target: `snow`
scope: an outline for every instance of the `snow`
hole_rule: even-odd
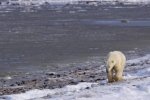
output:
[[[150,96],[150,65],[148,64],[142,64],[141,68],[143,69],[125,72],[125,80],[123,81],[112,83],[107,83],[107,80],[100,81],[99,83],[80,83],[76,85],[69,85],[63,88],[54,89],[50,90],[51,89],[39,90],[32,90],[25,92],[27,93],[8,95],[2,96],[3,99],[0,100],[32,100],[30,99],[35,100],[117,100],[119,97],[119,100],[149,100]],[[140,58],[129,60],[127,62],[129,65],[134,63],[136,65],[133,67],[137,67],[135,66],[142,63],[139,62],[142,62],[149,61],[150,57],[150,55],[146,55],[146,56]]]
[[[55,96],[56,95],[72,95],[74,93],[80,92],[82,90],[86,89],[88,86],[88,88],[95,84],[96,86],[96,83],[81,83],[77,85],[69,85],[63,88],[59,89],[54,89],[52,90],[48,89],[40,90],[36,89],[25,92],[27,93],[16,94],[5,96],[4,96],[6,100],[17,100],[15,99],[20,100],[24,100],[35,99],[43,97],[49,95]]]
[[[80,1],[84,2],[85,1],[95,1],[93,2],[98,1],[106,3],[107,1],[107,3],[110,2],[116,2],[117,1],[122,2],[137,3],[149,3],[150,1],[150,0],[7,0],[3,2],[9,1],[11,5],[12,4],[29,5],[34,5],[32,4],[37,5],[41,5],[45,3],[56,4],[66,4],[71,3],[69,4],[78,3]],[[1,3],[4,4],[6,3]]]
[[[17,100],[15,99],[20,100],[26,100],[30,99],[39,98],[44,96],[48,94],[54,94],[54,91],[50,91],[46,89],[41,91],[42,90],[35,90],[37,89],[29,91],[28,92],[17,95],[18,94],[14,95],[12,95],[5,98],[8,100]]]
[[[150,61],[150,55],[146,55],[146,56],[135,59],[129,60],[126,62],[131,65],[132,64],[139,64],[140,66],[141,63],[148,62]]]

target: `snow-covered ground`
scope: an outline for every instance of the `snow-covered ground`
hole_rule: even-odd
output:
[[[2,4],[1,2],[2,5],[9,4],[13,4],[28,5],[41,5],[46,3],[55,4],[66,4],[70,3],[70,4],[82,2],[89,1],[87,2],[91,1],[94,2],[109,3],[120,2],[125,3],[129,2],[127,3],[145,3],[143,4],[148,3],[150,2],[150,0],[2,0]]]
[[[128,67],[124,74],[125,81],[122,81],[114,83],[107,83],[107,80],[100,81],[99,83],[81,83],[77,85],[69,85],[63,88],[50,90],[49,89],[41,90],[32,90],[25,92],[27,93],[8,95],[0,97],[1,99],[2,100],[107,100],[111,99],[112,100],[117,100],[119,97],[119,100],[149,100],[150,96],[150,55],[146,55],[146,56],[140,58],[129,60],[127,62],[127,67]],[[136,67],[137,69],[135,70],[134,68]]]

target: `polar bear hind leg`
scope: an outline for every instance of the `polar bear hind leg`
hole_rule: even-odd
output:
[[[115,76],[114,77],[115,82],[116,81],[120,81],[123,80],[123,76],[122,73],[124,72],[116,72]]]

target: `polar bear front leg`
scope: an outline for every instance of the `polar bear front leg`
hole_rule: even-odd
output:
[[[113,70],[108,70],[107,72],[108,82],[110,83],[114,81],[113,78]]]

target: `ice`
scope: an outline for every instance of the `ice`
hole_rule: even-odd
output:
[[[140,82],[136,80],[137,81],[132,81],[132,83],[126,83],[128,82],[122,83],[120,83],[107,86],[96,87],[96,89],[94,88],[91,90],[90,91],[95,94],[97,94],[92,97],[87,98],[85,97],[80,97],[80,95],[78,96],[78,100],[107,100],[112,99],[110,100],[115,100],[119,98],[119,100],[149,100],[150,94],[150,86],[149,81],[150,83],[150,78],[147,78],[147,79],[140,81]]]
[[[146,55],[146,56],[140,58],[129,60],[127,62],[129,65],[134,64],[141,64],[147,62],[145,63],[149,63],[150,61],[150,55]]]
[[[112,83],[107,83],[107,80],[100,81],[99,83],[85,83],[87,82],[76,84],[78,85],[69,85],[63,88],[54,89],[50,90],[51,89],[37,90],[32,90],[28,91],[25,93],[17,94],[7,95],[0,97],[4,99],[0,99],[3,100],[32,100],[76,100],[117,100],[119,97],[119,100],[149,100],[150,96],[150,64],[145,62],[149,61],[150,57],[150,55],[146,55],[146,56],[140,58],[129,60],[126,62],[130,65],[134,64],[134,67],[138,66],[138,64],[142,64],[139,62],[142,62],[143,63],[141,67],[141,69],[129,72],[125,72],[125,80],[123,81]]]
[[[1,4],[4,5],[8,4],[9,1],[9,4],[18,5],[16,4],[25,5],[41,5],[46,3],[55,4],[69,4],[67,3],[72,4],[76,4],[80,2],[78,1],[82,2],[87,1],[89,2],[90,1],[92,2],[88,4],[90,5],[91,3],[94,4],[97,2],[106,3],[124,2],[127,3],[127,2],[130,3],[149,3],[150,1],[148,0],[3,0]]]
[[[66,95],[70,96],[68,95],[73,95],[73,94],[83,90],[87,88],[91,88],[93,84],[94,85],[95,85],[98,83],[83,83],[85,82],[75,85],[69,85],[63,88],[50,90],[51,89],[38,90],[38,89],[27,91],[26,93],[16,94],[4,96],[1,98],[5,98],[1,100],[16,100],[17,97],[17,100],[23,100],[36,99],[47,96],[48,95],[54,96],[57,95],[57,96],[60,95]]]
[[[37,89],[29,91],[25,93],[23,93],[18,95],[16,94],[6,97],[6,100],[17,100],[15,99],[20,100],[26,100],[30,99],[39,98],[44,96],[48,94],[54,94],[54,91],[46,90],[47,89],[43,90],[35,90]]]

